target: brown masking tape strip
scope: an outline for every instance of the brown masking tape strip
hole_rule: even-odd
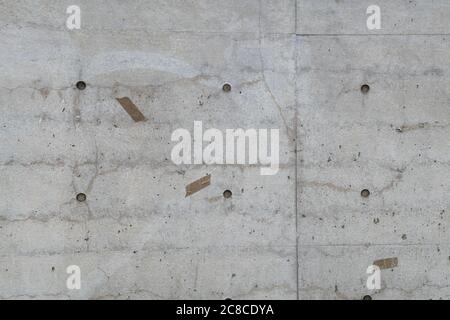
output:
[[[186,196],[184,197],[187,197],[197,192],[210,185],[211,177],[210,175],[207,175],[193,182],[186,186]]]
[[[396,267],[398,264],[398,258],[386,258],[388,259],[383,259],[374,261],[373,264],[374,265],[378,266],[381,269],[390,269]]]
[[[134,103],[127,97],[122,97],[124,98],[116,98],[116,99],[121,105],[124,109],[135,122],[143,121],[147,121],[145,117],[140,111]]]

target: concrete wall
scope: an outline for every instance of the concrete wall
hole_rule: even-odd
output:
[[[450,297],[450,247],[449,238],[450,150],[450,80],[450,6],[446,0],[425,1],[389,0],[305,0],[93,1],[7,0],[0,4],[0,299],[30,299],[225,299],[359,299],[368,294],[374,299],[437,299]],[[280,169],[277,175],[263,176],[255,165],[175,165],[171,160],[172,132],[178,128],[193,129],[194,121],[202,121],[205,128],[263,128],[280,130]],[[381,290],[368,290],[366,268],[376,260],[396,257],[399,265],[381,271]],[[148,120],[135,123],[115,98],[129,97]],[[366,8],[374,3],[381,7],[382,30],[368,30]],[[81,30],[66,29],[66,8],[76,3],[81,9]],[[80,266],[82,283],[81,290],[67,290],[68,265]],[[185,186],[210,173],[211,185],[185,198]],[[79,91],[74,84],[85,80],[87,88]],[[78,193],[86,193],[86,202],[76,201]],[[230,93],[221,90],[224,83],[232,84]],[[367,94],[360,91],[364,83],[371,87]],[[224,190],[232,190],[232,198],[223,197]],[[365,188],[371,193],[367,198],[360,195]]]

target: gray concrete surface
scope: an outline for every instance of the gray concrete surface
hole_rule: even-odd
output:
[[[447,1],[366,0],[306,0],[94,1],[0,0],[0,299],[257,299],[359,299],[368,294],[374,299],[450,299],[449,193],[450,133],[450,50],[450,7]],[[280,170],[275,176],[262,176],[255,165],[176,165],[171,161],[172,133],[177,127],[192,130],[194,121],[202,121],[206,128],[280,128]],[[381,290],[368,290],[366,269],[375,260],[397,256],[398,267],[381,271]],[[147,118],[147,122],[134,122],[115,99],[128,96]],[[381,7],[382,30],[368,30],[366,8],[373,3]],[[66,7],[76,4],[81,8],[81,30],[66,29]],[[190,197],[185,197],[185,185],[207,174],[211,174],[211,185]],[[69,290],[66,286],[68,265],[81,267],[81,290]],[[88,85],[82,92],[74,84],[81,79]],[[85,202],[75,200],[80,191],[88,196]],[[367,82],[371,90],[364,95],[359,88]],[[231,93],[221,90],[224,83],[232,84]],[[224,189],[234,192],[228,200],[222,196]],[[371,190],[368,198],[360,197],[363,189]]]

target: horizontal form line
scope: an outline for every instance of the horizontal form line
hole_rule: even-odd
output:
[[[327,33],[319,34],[321,33],[304,34],[300,33],[296,33],[296,36],[303,37],[322,37],[320,36],[327,37],[349,36],[356,36],[360,37],[369,36],[367,37],[376,36],[450,36],[450,33],[441,34],[435,33],[431,33],[425,34],[427,33],[419,34],[389,34],[385,33],[369,34],[347,33],[337,33],[333,34]]]

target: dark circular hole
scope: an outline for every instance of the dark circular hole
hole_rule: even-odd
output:
[[[231,85],[229,83],[225,83],[222,88],[224,92],[230,92],[231,90]]]
[[[232,300],[232,299],[228,297],[229,298],[225,298],[225,300],[228,300],[226,301]]]
[[[223,193],[224,198],[231,198],[232,194],[233,193],[229,190],[225,190]]]
[[[372,300],[372,297],[369,295],[365,295],[363,298],[363,300]]]
[[[361,196],[365,198],[369,197],[370,195],[370,191],[367,189],[365,189],[361,191]]]
[[[77,201],[82,202],[86,201],[86,195],[83,193],[78,193],[76,197]]]
[[[361,86],[361,92],[365,94],[367,94],[369,92],[370,88],[370,86],[366,84],[365,84]]]
[[[86,87],[86,83],[83,81],[79,81],[78,83],[77,81],[76,87],[80,90],[84,90]]]

